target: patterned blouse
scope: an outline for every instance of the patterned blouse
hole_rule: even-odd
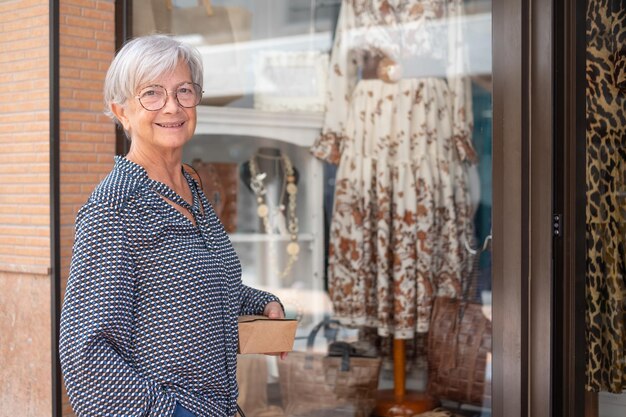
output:
[[[114,169],[96,189],[78,215],[74,250],[61,318],[60,354],[63,374],[72,406],[78,416],[172,416],[177,402],[197,416],[234,416],[238,391],[236,382],[237,316],[244,314],[262,314],[267,302],[279,300],[270,294],[242,285],[241,265],[228,237],[198,184],[185,172],[193,194],[193,205],[189,204],[163,183],[150,179],[143,168],[122,157],[116,157]],[[163,199],[167,199],[188,209],[197,221],[195,225]]]

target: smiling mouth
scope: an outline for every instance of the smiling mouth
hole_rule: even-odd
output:
[[[180,122],[176,123],[156,123],[158,126],[166,128],[176,128],[181,126],[185,123],[183,122]]]

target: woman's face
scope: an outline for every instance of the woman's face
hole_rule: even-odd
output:
[[[196,108],[184,108],[179,105],[174,95],[177,87],[186,82],[192,83],[191,74],[187,64],[182,61],[171,74],[167,74],[140,86],[136,94],[146,87],[158,84],[167,90],[167,100],[165,106],[159,110],[155,111],[146,110],[135,96],[131,98],[122,106],[113,104],[112,109],[130,136],[133,148],[141,148],[145,151],[161,151],[174,150],[180,148],[193,136],[196,125]]]

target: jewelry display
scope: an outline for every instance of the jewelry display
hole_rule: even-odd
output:
[[[286,220],[286,231],[289,235],[290,242],[286,245],[286,252],[288,256],[287,262],[283,270],[279,272],[279,277],[284,278],[288,276],[293,266],[297,260],[300,249],[297,239],[298,231],[298,220],[296,214],[297,191],[296,178],[295,172],[290,158],[284,153],[280,152],[275,156],[271,156],[257,152],[249,159],[250,179],[250,186],[256,197],[257,205],[257,214],[262,222],[265,234],[272,234],[276,228],[281,228],[279,224],[272,225],[270,219],[270,208],[267,198],[267,193],[266,186],[264,182],[267,177],[267,173],[263,172],[259,172],[258,158],[275,159],[280,162],[283,171],[281,192],[280,192],[277,206],[279,217]],[[277,265],[277,255],[274,245],[270,245],[271,251],[270,257],[275,271],[279,271]],[[287,208],[283,203],[286,192],[287,198]]]

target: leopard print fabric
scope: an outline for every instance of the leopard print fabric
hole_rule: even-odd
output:
[[[586,33],[587,46],[586,75],[586,104],[587,120],[586,143],[587,188],[586,231],[587,254],[586,265],[586,304],[587,374],[586,389],[590,391],[607,391],[617,393],[626,389],[626,331],[625,327],[626,265],[626,102],[624,94],[626,53],[626,0],[590,0],[587,4]]]

